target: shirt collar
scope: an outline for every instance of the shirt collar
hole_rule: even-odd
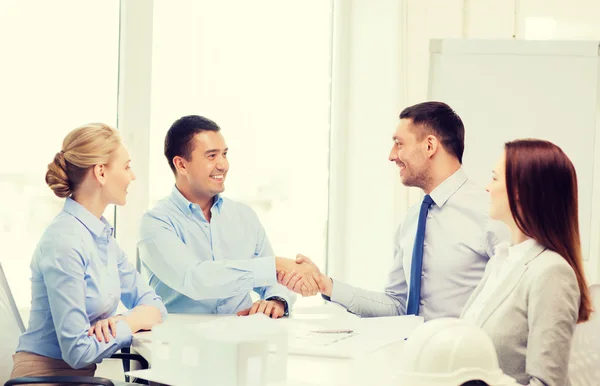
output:
[[[95,237],[100,238],[106,230],[109,236],[113,236],[113,228],[109,222],[103,216],[99,219],[92,214],[88,209],[70,197],[66,199],[63,210],[78,219],[84,226],[90,230]]]
[[[175,204],[183,213],[188,214],[194,213],[194,211],[200,210],[199,205],[193,203],[186,199],[174,184],[173,186],[171,195],[171,199]],[[223,201],[223,199],[219,193],[214,198],[212,208],[216,208],[220,214]]]
[[[441,208],[454,193],[467,181],[467,177],[465,172],[463,168],[461,167],[454,173],[434,189],[430,194],[431,197],[436,205]]]
[[[526,255],[533,246],[538,243],[533,239],[529,238],[524,241],[520,243],[515,245],[511,245],[508,249],[508,257],[507,255],[508,260],[512,260],[517,259]]]

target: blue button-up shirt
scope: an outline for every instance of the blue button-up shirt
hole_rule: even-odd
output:
[[[426,226],[424,243],[419,314],[427,320],[443,317],[458,317],[471,294],[483,276],[487,262],[496,252],[497,246],[510,241],[510,233],[504,224],[489,217],[490,196],[484,189],[468,179],[462,167],[443,182],[429,194],[435,203],[429,209]],[[366,316],[389,316],[406,314],[407,301],[411,270],[413,249],[417,228],[420,207],[420,203],[409,209],[404,222],[399,228],[395,236],[393,265],[384,292],[369,291],[351,286],[335,279],[330,300],[346,307],[350,312]]]
[[[280,297],[291,307],[297,296],[277,283],[274,254],[264,229],[254,211],[246,205],[218,196],[214,200],[211,210],[211,221],[208,222],[199,206],[187,200],[174,185],[171,195],[159,202],[142,217],[138,253],[151,285],[162,298],[170,313],[230,314],[252,306],[250,291],[255,290],[261,298]]]
[[[95,336],[88,336],[89,327],[97,321],[115,315],[120,299],[126,307],[130,309],[142,304],[157,306],[166,319],[166,310],[159,297],[142,279],[114,239],[111,226],[103,217],[99,219],[73,199],[67,198],[63,209],[47,228],[37,246],[31,263],[32,277],[32,296],[30,320],[27,330],[20,338],[17,350],[63,360],[74,368],[81,368],[110,356],[116,351],[131,344],[132,333],[126,322],[122,320],[116,323],[116,338],[111,337],[108,343],[98,341]]]

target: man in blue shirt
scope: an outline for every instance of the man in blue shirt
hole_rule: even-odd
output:
[[[183,117],[173,123],[165,138],[165,155],[175,176],[175,184],[170,195],[160,201],[142,217],[138,253],[151,285],[162,298],[168,311],[172,313],[226,314],[237,313],[241,315],[263,313],[273,318],[278,318],[287,314],[295,300],[295,295],[277,282],[276,271],[297,272],[305,278],[304,283],[310,293],[316,293],[318,286],[313,277],[318,277],[316,268],[307,263],[298,265],[292,260],[275,256],[264,229],[254,211],[247,206],[221,196],[229,167],[227,157],[228,147],[217,123],[203,117],[193,115]],[[258,293],[261,299],[253,304],[250,293],[251,289]]]

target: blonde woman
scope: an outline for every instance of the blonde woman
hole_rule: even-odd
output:
[[[130,166],[129,155],[116,130],[105,124],[93,123],[74,129],[64,139],[62,149],[48,166],[46,182],[56,195],[66,199],[63,209],[46,229],[37,246],[31,263],[32,277],[32,296],[30,321],[27,330],[20,338],[14,359],[12,378],[28,376],[93,376],[98,363],[118,350],[131,344],[132,334],[140,330],[150,329],[166,317],[166,310],[160,298],[141,278],[114,239],[111,226],[102,215],[109,204],[125,205],[128,185],[136,178]],[[119,300],[130,310],[122,315],[115,315]]]

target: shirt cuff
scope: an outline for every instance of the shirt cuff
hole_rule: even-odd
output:
[[[115,340],[119,348],[126,347],[130,346],[132,342],[132,338],[133,334],[128,324],[123,320],[119,320],[116,324],[116,336]]]
[[[336,303],[341,305],[348,309],[352,305],[354,298],[354,287],[351,286],[336,279],[333,283],[332,289],[331,296],[329,300]]]
[[[250,262],[251,266],[250,266],[253,273],[253,287],[264,287],[271,286],[277,284],[276,271],[275,260],[275,256],[271,257],[263,257],[251,259]]]

